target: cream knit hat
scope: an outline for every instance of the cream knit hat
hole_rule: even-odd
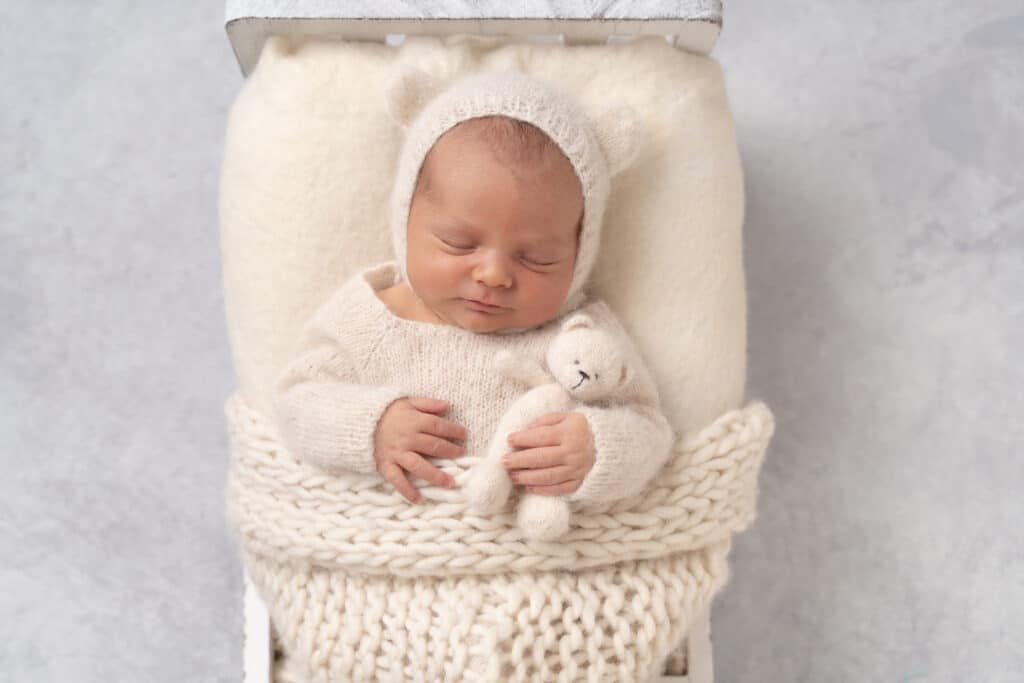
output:
[[[584,202],[583,221],[571,285],[558,315],[575,310],[585,299],[585,287],[599,248],[602,219],[610,188],[610,177],[631,165],[638,152],[640,132],[639,120],[631,106],[622,105],[607,109],[591,121],[567,94],[549,84],[517,71],[476,72],[461,78],[447,87],[439,79],[412,67],[403,67],[387,89],[388,110],[393,119],[407,130],[390,199],[392,237],[395,256],[402,279],[407,281],[406,256],[408,214],[418,173],[428,152],[441,135],[462,121],[489,115],[503,115],[533,124],[550,137],[570,161],[582,186]]]

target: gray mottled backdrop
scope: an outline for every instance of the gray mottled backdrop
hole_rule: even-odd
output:
[[[716,55],[725,69],[747,175],[747,261],[750,297],[750,395],[771,402],[779,427],[763,473],[759,521],[735,543],[732,580],[713,608],[715,662],[719,682],[1020,681],[1024,667],[1024,395],[1024,8],[1019,1],[809,2],[730,0]],[[222,27],[222,3],[22,2],[0,7],[3,105],[0,109],[0,465],[0,679],[15,681],[236,681],[241,674],[240,568],[220,514],[227,442],[220,408],[233,383],[222,309],[216,217],[217,182],[226,111],[241,82]]]

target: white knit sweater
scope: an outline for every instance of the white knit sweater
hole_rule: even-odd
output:
[[[356,273],[322,305],[302,330],[292,358],[278,379],[273,392],[275,411],[282,440],[295,456],[328,473],[375,473],[374,434],[377,423],[390,403],[403,396],[423,396],[448,401],[449,410],[445,417],[467,428],[466,454],[456,459],[443,458],[432,461],[455,478],[457,487],[468,469],[460,463],[482,456],[502,415],[525,388],[500,374],[492,364],[495,353],[503,347],[543,362],[547,346],[559,329],[560,317],[536,329],[510,334],[483,334],[453,326],[409,320],[396,316],[374,292],[394,284],[399,276],[395,262],[390,261]],[[672,428],[660,411],[657,389],[632,342],[608,306],[600,300],[589,300],[579,310],[588,312],[598,326],[617,334],[636,372],[629,393],[635,401],[624,405],[584,405],[574,408],[586,416],[595,443],[595,463],[577,490],[564,498],[585,505],[623,499],[640,492],[668,459],[673,439]],[[417,478],[418,488],[436,487]]]

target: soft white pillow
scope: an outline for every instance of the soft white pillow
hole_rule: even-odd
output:
[[[470,36],[410,37],[398,48],[375,43],[313,41],[303,43],[272,36],[232,107],[227,128],[221,180],[220,211],[226,314],[241,395],[256,411],[269,412],[269,390],[305,320],[333,290],[361,268],[391,259],[387,208],[400,142],[400,129],[387,117],[383,91],[397,63],[410,63],[444,78],[479,69],[515,68],[558,83],[576,95],[591,115],[618,101],[629,103],[643,116],[647,134],[636,163],[613,181],[598,260],[591,281],[595,292],[606,299],[634,337],[658,384],[664,410],[679,434],[696,430],[743,402],[746,364],[746,299],[742,258],[743,184],[734,126],[719,65],[714,59],[683,52],[658,37],[611,45],[558,46]]]

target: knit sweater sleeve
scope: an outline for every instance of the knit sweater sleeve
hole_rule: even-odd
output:
[[[598,308],[591,307],[589,311],[618,333],[636,372],[628,389],[628,402],[609,405],[580,405],[573,409],[586,417],[593,439],[595,451],[595,463],[577,490],[567,496],[567,500],[584,504],[608,503],[635,495],[645,488],[669,459],[674,441],[673,430],[667,418],[662,414],[657,389],[636,348],[605,305]]]
[[[281,439],[290,452],[300,459],[330,474],[352,471],[362,473],[375,473],[374,436],[380,418],[391,403],[408,394],[396,386],[367,385],[360,382],[360,352],[367,344],[349,330],[361,327],[347,325],[337,301],[328,300],[305,325],[290,360],[278,377],[273,389],[273,406]]]
[[[672,444],[672,430],[666,418],[655,407],[639,405],[604,407],[585,405],[574,409],[586,417],[594,440],[595,462],[578,489],[567,496],[568,500],[585,504],[611,502],[632,496],[642,491],[667,461]]]

